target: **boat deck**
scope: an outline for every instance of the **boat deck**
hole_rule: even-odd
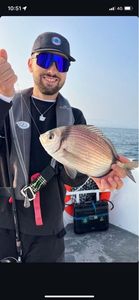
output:
[[[65,236],[65,246],[66,262],[103,262],[101,263],[110,262],[138,262],[138,250],[139,240],[138,236],[120,228],[114,225],[110,224],[109,229],[106,231],[86,233],[84,234],[75,234],[73,228],[73,224],[68,224],[66,228],[67,233]]]

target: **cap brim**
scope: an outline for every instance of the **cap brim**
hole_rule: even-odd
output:
[[[70,61],[74,61],[72,62],[76,61],[73,57],[69,56]]]
[[[39,49],[33,50],[31,54],[36,53],[34,52],[38,52],[53,51],[58,52],[68,57],[69,60],[75,62],[73,61],[77,61],[71,56],[70,56],[67,54],[57,49],[51,48],[41,48],[43,49]]]

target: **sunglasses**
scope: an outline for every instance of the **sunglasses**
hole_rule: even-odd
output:
[[[70,64],[70,61],[66,58],[60,55],[54,53],[48,52],[44,52],[46,53],[40,53],[33,58],[36,58],[36,61],[37,65],[41,67],[46,69],[49,68],[54,62],[56,65],[56,67],[59,72],[67,72],[69,68]]]

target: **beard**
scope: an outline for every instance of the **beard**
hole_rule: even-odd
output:
[[[45,95],[54,95],[58,93],[59,91],[63,86],[65,82],[65,80],[61,82],[59,81],[56,82],[58,83],[54,86],[47,84],[43,83],[42,77],[40,77],[34,76],[34,82],[35,84],[38,88],[41,93]]]

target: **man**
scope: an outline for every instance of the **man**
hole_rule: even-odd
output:
[[[32,48],[31,57],[28,62],[29,70],[32,74],[34,82],[34,87],[15,94],[14,85],[17,79],[17,77],[8,61],[7,52],[3,49],[0,50],[0,109],[1,113],[0,124],[0,150],[1,158],[0,163],[1,167],[0,182],[1,187],[10,186],[7,167],[6,144],[7,139],[10,153],[10,171],[12,178],[18,218],[20,235],[22,246],[22,262],[60,262],[64,261],[64,236],[63,215],[65,191],[65,184],[76,186],[83,184],[87,177],[82,174],[78,174],[74,181],[65,173],[64,167],[60,164],[52,160],[50,156],[44,150],[39,141],[39,135],[44,132],[57,126],[75,124],[85,124],[86,122],[82,112],[78,109],[72,108],[68,102],[59,92],[65,82],[70,63],[76,61],[70,54],[70,45],[66,38],[57,33],[49,32],[45,32],[37,37]],[[9,256],[17,258],[17,250],[15,242],[15,225],[12,210],[13,199],[6,194],[6,188],[4,194],[1,193],[0,208],[0,259]],[[110,174],[100,179],[93,178],[101,190],[109,188],[111,190],[120,188],[123,184],[121,177],[125,177],[125,172],[117,166],[113,164],[113,169]],[[127,159],[121,157],[122,162]]]

